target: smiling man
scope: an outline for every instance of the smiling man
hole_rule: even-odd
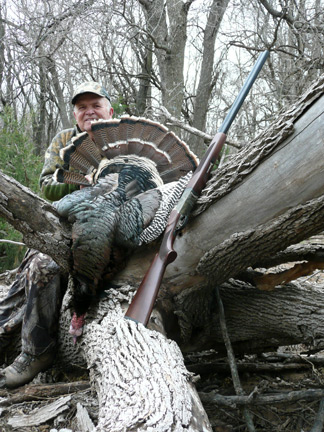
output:
[[[91,127],[91,123],[93,120],[104,119],[111,119],[113,114],[113,109],[110,104],[110,99],[108,94],[105,89],[96,83],[87,82],[78,87],[72,99],[72,103],[74,106],[74,116],[78,126],[81,131],[86,131],[92,137]]]
[[[28,250],[20,266],[15,280],[12,285],[6,298],[0,301],[0,354],[5,354],[5,349],[13,339],[12,334],[21,329],[21,352],[14,362],[2,371],[0,375],[0,387],[4,386],[12,388],[18,387],[30,381],[40,372],[50,367],[55,358],[60,308],[67,285],[66,275],[60,273],[60,268],[49,256],[34,250]],[[74,115],[77,123],[75,127],[61,131],[52,141],[46,152],[44,165],[40,178],[40,184],[45,197],[53,202],[80,187],[68,184],[59,183],[52,177],[58,165],[67,169],[59,155],[60,149],[70,144],[72,138],[81,132],[86,131],[91,135],[91,121],[101,119],[108,120],[112,118],[113,112],[108,93],[98,82],[87,82],[80,85],[75,91],[71,101],[74,108]]]
[[[45,153],[45,160],[42,172],[40,178],[40,183],[45,197],[52,201],[60,200],[62,197],[78,188],[74,185],[59,183],[54,180],[53,175],[58,166],[63,166],[64,164],[59,155],[60,149],[70,144],[72,138],[81,132],[86,131],[92,138],[91,129],[91,121],[101,119],[107,120],[112,118],[113,114],[113,109],[110,102],[110,97],[106,89],[96,82],[85,82],[76,88],[71,101],[74,108],[73,112],[77,125],[73,128],[64,130],[55,137]]]

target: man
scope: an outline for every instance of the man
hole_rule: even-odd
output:
[[[22,349],[20,354],[11,365],[2,371],[1,385],[13,388],[20,386],[30,381],[40,372],[47,369],[54,362],[60,308],[67,284],[66,276],[61,274],[58,265],[48,256],[34,250],[28,250],[20,266],[15,280],[12,285],[6,298],[0,302],[0,348],[1,352],[9,344],[12,333],[21,328]],[[101,119],[112,119],[113,112],[108,93],[98,82],[85,82],[76,89],[72,98],[73,111],[76,122],[76,127],[64,130],[55,137],[46,152],[44,165],[40,178],[40,184],[45,197],[52,201],[58,200],[67,194],[77,189],[74,185],[57,183],[54,179],[53,175],[58,165],[62,166],[64,164],[59,155],[60,149],[70,144],[71,139],[79,133],[85,130],[91,136],[91,121]]]
[[[60,149],[70,144],[71,139],[79,133],[85,130],[92,138],[91,127],[91,121],[101,119],[111,119],[113,114],[113,109],[110,104],[110,98],[106,90],[97,83],[93,82],[87,82],[80,85],[76,90],[72,98],[72,105],[74,105],[74,109],[73,113],[77,123],[75,128],[64,130],[55,137],[46,152],[44,165],[40,179],[40,183],[45,197],[52,201],[60,200],[60,198],[76,189],[76,187],[66,184],[58,183],[53,179],[53,175],[58,165],[64,164],[59,155]]]

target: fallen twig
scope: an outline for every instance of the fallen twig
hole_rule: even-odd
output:
[[[266,360],[268,362],[279,362],[283,361],[285,363],[283,364],[290,363],[301,363],[306,364],[310,362],[315,365],[319,366],[324,364],[324,356],[322,355],[305,355],[301,354],[281,353],[263,353],[262,358]]]
[[[26,244],[21,242],[15,241],[4,239],[0,239],[0,243],[6,243],[14,245],[22,246],[26,246]]]
[[[14,390],[10,391],[6,390],[0,390],[0,397],[6,398],[0,401],[0,406],[5,406],[29,401],[34,400],[44,400],[66,394],[70,394],[75,392],[89,389],[90,385],[89,381],[77,381],[79,382],[60,383],[48,384],[34,385],[36,384],[27,385],[21,388]]]

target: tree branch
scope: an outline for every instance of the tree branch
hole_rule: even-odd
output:
[[[12,226],[23,234],[24,243],[30,248],[34,248],[49,255],[60,265],[63,270],[67,271],[69,267],[70,255],[70,240],[71,236],[69,224],[60,220],[53,206],[43,199],[39,197],[31,191],[0,171],[0,216],[4,217]]]
[[[189,125],[184,123],[184,122],[173,116],[171,114],[164,106],[159,106],[156,110],[161,112],[164,117],[174,126],[177,126],[186,131],[202,138],[206,141],[209,142],[213,139],[213,136],[202,131]],[[236,143],[227,139],[226,142],[228,145],[234,147],[238,149],[242,148],[242,145],[240,143]]]
[[[259,1],[269,13],[273,16],[277,18],[284,18],[289,24],[293,25],[294,23],[294,18],[286,12],[288,11],[284,9],[281,11],[275,10],[268,2],[267,0],[259,0]]]
[[[249,406],[260,405],[266,405],[286,403],[291,402],[295,402],[300,400],[309,401],[320,399],[324,397],[324,389],[305,389],[307,390],[295,391],[291,391],[286,393],[272,394],[245,396],[242,395],[238,396],[223,396],[214,391],[208,393],[200,392],[199,395],[203,403],[210,403],[223,406],[233,407],[251,405]]]
[[[232,347],[227,329],[224,309],[220,294],[218,286],[215,288],[216,296],[219,314],[220,323],[222,334],[225,344],[229,361],[233,383],[235,390],[237,395],[244,395],[244,392],[240,382],[239,376],[235,360],[235,356]],[[250,411],[245,407],[243,409],[243,413],[246,421],[247,427],[250,432],[255,432],[255,429]]]
[[[21,246],[26,246],[25,243],[15,241],[4,239],[0,239],[0,243],[5,243]]]
[[[320,403],[320,406],[317,414],[315,420],[314,424],[310,432],[321,432],[323,431],[324,417],[324,399],[322,399]]]
[[[0,406],[9,406],[13,404],[16,404],[34,400],[48,398],[48,399],[66,394],[69,394],[90,389],[90,381],[77,381],[75,382],[60,383],[48,384],[31,384],[19,389],[10,391],[6,390],[0,390],[1,401],[0,402]]]

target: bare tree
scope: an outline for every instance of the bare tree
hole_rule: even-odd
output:
[[[204,132],[206,125],[206,118],[211,94],[213,89],[217,83],[217,72],[214,71],[214,63],[215,41],[225,12],[228,5],[229,1],[225,0],[225,1],[214,0],[211,5],[209,12],[206,26],[204,31],[203,50],[200,75],[199,81],[196,92],[192,122],[192,126]],[[191,148],[196,152],[198,156],[202,155],[204,149],[201,138],[194,142],[194,137],[190,142]]]
[[[138,112],[154,113],[146,108],[162,105],[175,117],[204,132],[213,133],[221,121],[243,79],[259,51],[270,47],[272,54],[263,84],[255,87],[253,95],[238,121],[235,135],[239,141],[250,139],[273,118],[276,112],[297,98],[312,80],[318,76],[322,63],[321,0],[312,5],[306,2],[294,5],[288,2],[279,10],[269,2],[251,1],[235,7],[229,2],[211,2],[201,7],[194,2],[141,2],[141,9],[138,2],[82,0],[72,4],[67,0],[46,3],[41,8],[32,0],[17,4],[8,1],[2,5],[2,56],[7,68],[4,76],[2,72],[3,93],[19,114],[29,109],[38,112],[40,87],[39,61],[43,56],[48,63],[46,76],[48,93],[46,100],[46,128],[52,136],[59,122],[64,128],[71,119],[68,102],[73,87],[82,80],[93,79],[102,81],[116,99],[131,113],[139,102],[142,107]],[[145,99],[139,88],[145,88]],[[202,141],[195,149],[199,153]],[[191,136],[184,134],[189,141]],[[81,38],[79,28],[83,29]],[[187,65],[186,57],[191,59]]]

